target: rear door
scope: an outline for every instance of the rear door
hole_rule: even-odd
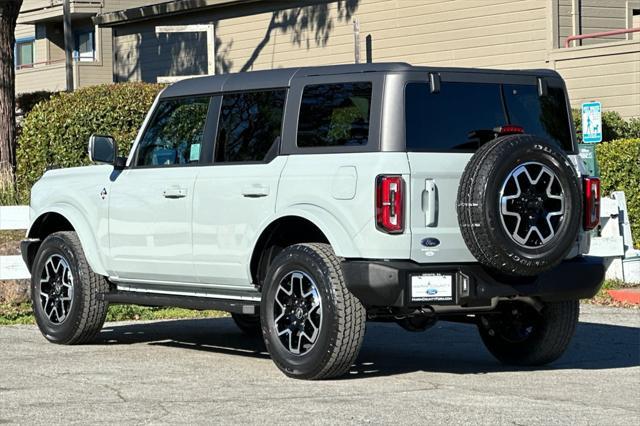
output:
[[[247,288],[251,283],[248,264],[254,244],[262,227],[274,214],[279,178],[287,160],[286,156],[278,156],[281,138],[285,102],[287,89],[273,89],[226,93],[217,99],[219,115],[213,165],[201,168],[195,184],[193,227],[194,239],[193,243],[195,267],[199,282],[208,285]]]
[[[466,73],[445,73],[434,75],[416,73],[416,79],[408,82],[405,88],[406,145],[411,172],[410,186],[411,208],[410,224],[412,236],[411,258],[418,262],[441,263],[471,262],[475,260],[464,243],[457,220],[456,201],[461,176],[468,162],[479,147],[497,136],[493,129],[509,124],[522,127],[525,133],[532,134],[557,142],[568,151],[573,151],[570,122],[567,117],[568,110],[561,80],[549,79],[540,85],[536,76],[523,75]]]

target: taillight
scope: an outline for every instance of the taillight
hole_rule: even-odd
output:
[[[524,129],[522,126],[507,124],[508,125],[501,126],[494,129],[494,133],[495,132],[500,136],[502,136],[514,134],[524,134]]]
[[[584,229],[587,230],[592,230],[598,226],[600,217],[600,179],[591,177],[583,178],[583,185],[585,193],[584,195],[585,199],[585,206]]]
[[[384,232],[391,233],[402,233],[404,229],[404,182],[401,176],[378,176],[376,180],[376,219],[377,227]]]

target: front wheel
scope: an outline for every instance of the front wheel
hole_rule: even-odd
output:
[[[499,312],[480,316],[478,325],[481,337],[488,350],[499,360],[507,365],[532,366],[548,364],[559,358],[566,350],[574,334],[579,315],[579,301],[549,302],[543,304],[537,308],[525,302],[505,302],[498,306]]]
[[[325,379],[339,376],[347,372],[357,357],[364,336],[366,312],[359,300],[346,289],[340,262],[328,244],[309,243],[290,246],[280,253],[269,268],[263,289],[260,315],[265,344],[275,364],[289,377],[301,379]]]
[[[99,332],[106,318],[108,303],[100,299],[101,293],[106,293],[109,289],[106,279],[94,273],[89,266],[76,233],[66,231],[52,234],[45,239],[37,252],[32,271],[31,286],[31,295],[35,319],[42,334],[51,342],[61,344],[77,344],[91,341]]]

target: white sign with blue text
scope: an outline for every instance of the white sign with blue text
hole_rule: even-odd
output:
[[[591,102],[582,104],[582,134],[584,143],[597,143],[601,142],[603,138],[602,131],[602,107],[600,102]]]

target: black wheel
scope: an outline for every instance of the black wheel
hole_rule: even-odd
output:
[[[42,243],[36,255],[31,277],[31,295],[35,318],[41,333],[51,342],[61,344],[76,344],[88,342],[98,334],[106,318],[108,303],[100,300],[98,294],[108,292],[108,284],[105,278],[93,272],[87,262],[79,240],[75,232],[59,232],[50,235]]]
[[[543,304],[542,309],[538,310],[531,305],[524,302],[509,302],[498,305],[499,314],[491,314],[480,316],[478,325],[481,337],[486,347],[497,359],[506,364],[524,366],[532,366],[548,364],[559,358],[566,350],[574,334],[579,315],[579,301],[564,301],[562,302],[551,302]]]
[[[466,167],[460,182],[457,200],[458,220],[465,243],[477,260],[491,269],[514,276],[534,276],[553,268],[565,258],[575,242],[582,223],[582,201],[579,178],[575,169],[564,152],[556,145],[534,136],[526,135],[514,135],[499,138],[484,145],[479,149]]]
[[[432,327],[437,321],[435,317],[418,316],[416,317],[410,317],[399,320],[397,322],[398,325],[407,331],[412,332],[423,332]]]
[[[322,379],[336,377],[347,372],[357,357],[364,336],[366,313],[360,301],[346,289],[340,262],[328,244],[311,243],[294,245],[283,250],[270,266],[263,288],[261,306],[261,318],[264,340],[274,362],[287,376],[302,379]]]
[[[261,330],[260,315],[253,315],[232,313],[231,316],[238,328],[243,332],[248,335],[257,336],[261,335]]]

